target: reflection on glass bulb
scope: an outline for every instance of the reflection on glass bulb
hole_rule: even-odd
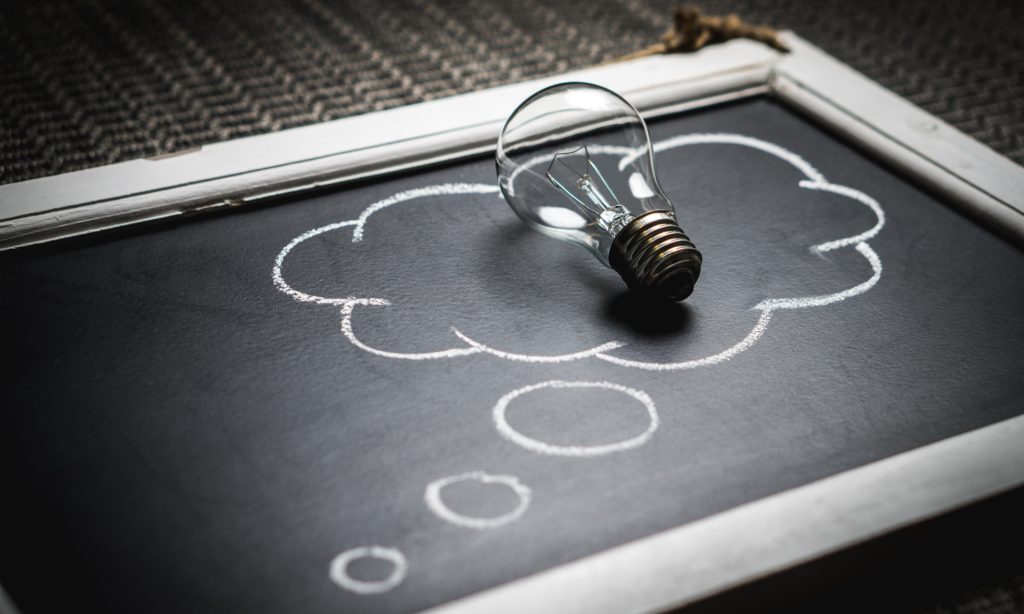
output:
[[[522,103],[509,119],[500,135],[496,154],[499,183],[506,200],[523,221],[544,234],[584,246],[603,263],[617,270],[631,288],[682,300],[689,296],[700,273],[702,256],[677,223],[674,208],[658,184],[654,171],[653,154],[646,126],[634,107],[612,91],[586,83],[564,83],[541,90]]]

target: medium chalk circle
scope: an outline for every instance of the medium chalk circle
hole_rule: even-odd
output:
[[[379,546],[362,546],[342,552],[333,559],[330,565],[330,576],[331,580],[346,590],[361,594],[373,594],[382,593],[390,590],[402,582],[406,576],[407,563],[403,554],[397,549]],[[348,575],[348,565],[355,560],[368,557],[386,560],[392,563],[393,571],[387,578],[377,581],[358,580]]]
[[[658,428],[659,420],[654,403],[645,392],[610,382],[593,382],[552,380],[517,389],[503,396],[494,407],[493,418],[499,434],[510,441],[531,451],[548,455],[578,457],[591,457],[636,448],[646,443]],[[545,388],[563,389],[582,388],[603,388],[624,394],[640,402],[648,412],[649,424],[646,430],[638,436],[614,443],[590,446],[565,446],[550,444],[527,436],[515,430],[507,421],[506,411],[510,402],[522,395]]]
[[[476,529],[486,529],[499,527],[514,521],[523,515],[530,503],[532,494],[530,488],[519,481],[515,476],[507,475],[492,475],[482,471],[475,471],[444,478],[431,482],[427,487],[425,493],[425,501],[429,509],[442,519],[459,526]],[[451,510],[443,501],[441,492],[445,487],[454,483],[468,480],[472,480],[485,484],[501,484],[510,488],[520,499],[515,509],[503,515],[486,518],[468,516]]]

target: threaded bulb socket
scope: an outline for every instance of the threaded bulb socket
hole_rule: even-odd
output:
[[[674,216],[668,211],[658,210],[645,213],[633,219],[615,236],[609,256],[609,263],[620,275],[629,287],[635,291],[663,296],[676,301],[682,301],[690,295],[700,274],[702,262],[702,255],[679,226]]]

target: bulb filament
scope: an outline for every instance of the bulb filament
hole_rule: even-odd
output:
[[[574,150],[555,154],[545,173],[552,185],[567,197],[590,218],[595,218],[600,227],[614,235],[634,218],[620,202],[599,168],[590,157],[586,144]],[[552,169],[556,163],[565,167],[576,176],[575,184],[580,196],[569,189],[552,174]],[[582,149],[584,154],[585,164],[582,172],[572,167],[564,158],[577,154]],[[594,181],[591,170],[600,182],[599,184]]]

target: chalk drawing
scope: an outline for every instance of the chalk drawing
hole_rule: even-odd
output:
[[[627,450],[641,446],[649,440],[659,426],[659,420],[655,405],[651,399],[645,392],[617,384],[603,381],[592,382],[551,380],[516,389],[500,398],[493,410],[493,419],[498,432],[504,438],[531,451],[541,454],[570,457],[593,457]],[[608,444],[585,446],[567,446],[550,444],[527,436],[514,429],[507,420],[506,413],[510,403],[522,395],[547,388],[556,389],[599,388],[611,390],[629,396],[642,404],[648,414],[649,424],[644,432],[632,438]]]
[[[397,549],[379,546],[363,546],[344,551],[338,555],[331,561],[329,575],[331,580],[338,585],[347,590],[361,594],[376,594],[386,592],[397,586],[404,580],[407,569],[407,563],[403,554]],[[348,575],[348,567],[351,562],[363,558],[376,558],[389,561],[393,566],[391,574],[383,580],[375,581],[358,580]]]
[[[598,355],[602,353],[626,345],[619,342],[609,342],[584,351],[571,354],[540,356],[536,355],[516,354],[494,349],[473,340],[453,327],[454,334],[472,348],[507,360],[538,363],[550,363],[571,361]]]
[[[330,298],[313,295],[294,289],[286,282],[282,271],[285,260],[295,247],[308,240],[325,233],[348,227],[353,227],[353,244],[362,241],[366,222],[372,214],[395,204],[423,197],[464,194],[486,194],[500,192],[497,186],[483,184],[447,183],[404,191],[372,204],[364,210],[358,219],[334,223],[313,229],[300,235],[288,243],[275,258],[272,276],[275,285],[278,289],[299,301],[333,305],[361,304],[382,306],[391,304],[383,299],[349,297],[345,298]]]
[[[441,358],[450,358],[458,356],[480,353],[481,349],[474,347],[453,348],[431,352],[421,353],[404,353],[384,351],[368,346],[358,339],[354,332],[351,320],[352,310],[356,305],[363,304],[390,305],[390,302],[376,303],[362,303],[355,301],[349,301],[342,306],[341,313],[341,329],[344,336],[355,346],[370,353],[389,358],[411,360],[427,360]]]
[[[748,349],[761,338],[767,328],[772,313],[772,309],[764,309],[758,318],[757,322],[751,331],[743,340],[726,350],[710,356],[693,360],[670,363],[660,363],[639,361],[626,359],[607,354],[598,354],[597,358],[619,366],[658,371],[666,371],[685,370],[714,365],[727,361],[736,355]]]
[[[868,243],[885,225],[885,211],[874,198],[856,189],[830,182],[819,170],[798,155],[778,145],[746,135],[722,133],[700,133],[676,136],[653,143],[654,152],[661,152],[680,147],[704,145],[729,145],[751,148],[786,162],[804,176],[796,184],[802,189],[829,193],[844,197],[869,209],[877,219],[871,228],[854,235],[810,246],[809,251],[818,254],[849,247],[865,258],[872,272],[868,279],[852,287],[831,294],[801,297],[767,298],[750,309],[759,313],[750,332],[736,344],[713,355],[677,362],[652,362],[619,358],[613,352],[627,344],[620,341],[608,341],[587,349],[556,355],[539,355],[509,352],[479,343],[453,327],[452,334],[460,344],[449,348],[426,352],[398,352],[375,348],[359,339],[352,324],[355,307],[386,308],[392,304],[386,298],[352,297],[322,297],[293,288],[285,279],[284,269],[287,256],[301,243],[325,233],[351,229],[353,243],[361,242],[367,238],[367,224],[373,214],[394,205],[428,197],[499,194],[498,186],[485,184],[447,183],[403,191],[367,206],[356,219],[329,224],[303,233],[288,243],[275,258],[272,277],[278,289],[299,301],[340,307],[342,335],[354,346],[371,354],[392,359],[415,360],[450,359],[473,355],[485,355],[505,360],[534,363],[555,363],[591,359],[598,359],[623,367],[653,371],[678,371],[721,364],[749,349],[763,336],[775,311],[814,308],[835,304],[868,291],[878,283],[883,269],[881,259]],[[623,169],[644,153],[644,149],[594,144],[590,148],[599,154],[620,156],[618,168]],[[549,160],[549,156],[538,156],[516,170],[510,179],[514,183],[517,174]]]
[[[530,503],[532,495],[531,489],[519,481],[516,477],[509,475],[494,475],[481,471],[474,471],[459,475],[443,478],[430,483],[427,487],[424,496],[427,507],[439,517],[458,526],[476,529],[487,529],[500,527],[516,520],[524,514]],[[454,511],[445,504],[442,497],[442,491],[446,486],[463,481],[475,481],[485,484],[499,484],[507,486],[515,493],[519,500],[515,508],[509,512],[495,517],[472,517]]]

